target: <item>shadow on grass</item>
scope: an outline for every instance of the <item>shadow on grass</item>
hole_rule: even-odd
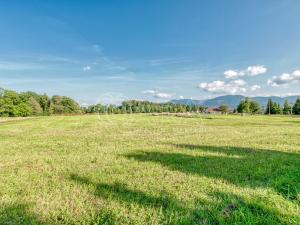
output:
[[[185,173],[221,179],[239,186],[260,187],[268,187],[272,188],[289,200],[300,202],[300,154],[292,153],[288,153],[269,150],[258,150],[247,148],[225,147],[193,145],[179,144],[181,145],[173,145],[181,150],[191,150],[204,153],[201,155],[192,155],[188,153],[141,152],[125,155],[129,158],[144,162],[154,162],[162,165],[170,169],[180,171]]]
[[[74,221],[66,219],[63,214],[50,217],[46,220],[42,220],[38,219],[36,215],[29,211],[29,206],[25,204],[11,204],[13,205],[0,206],[0,225],[41,225],[50,224],[48,225],[57,224],[86,224],[85,221],[78,221],[78,223]],[[115,222],[115,215],[111,212],[105,209],[101,209],[101,210],[91,218],[89,218],[89,224],[96,224],[107,225],[120,224]]]
[[[93,183],[89,178],[79,176],[75,174],[71,174],[71,179],[82,184],[91,185],[95,186],[95,195],[101,197],[108,198],[112,198],[120,200],[123,202],[129,202],[129,203],[133,202],[142,205],[155,207],[159,207],[163,209],[169,208],[173,208],[177,210],[182,210],[183,208],[176,201],[172,199],[165,193],[158,197],[152,196],[140,191],[136,190],[132,190],[126,187],[124,184],[120,183],[109,184],[103,183]]]
[[[300,216],[289,216],[283,215],[275,209],[256,199],[246,200],[239,196],[233,194],[222,192],[214,192],[209,195],[216,201],[209,201],[198,200],[198,219],[206,224],[249,224],[253,225],[268,224],[276,225],[291,224],[299,224],[300,220]]]
[[[98,225],[115,225],[122,224],[122,221],[118,220],[115,213],[105,208],[103,208],[99,210],[98,211],[95,215],[90,218],[82,218],[84,219],[80,222],[74,224],[81,224]]]
[[[141,191],[129,189],[126,185],[119,183],[110,184],[93,182],[89,178],[75,174],[70,175],[71,180],[88,187],[93,187],[93,194],[100,198],[104,198],[108,200],[115,200],[129,208],[127,213],[130,213],[130,209],[129,205],[132,203],[136,203],[143,208],[153,208],[160,212],[162,217],[159,224],[246,224],[288,224],[291,219],[294,221],[300,221],[299,218],[284,218],[279,212],[267,207],[265,203],[260,202],[260,200],[249,202],[246,201],[240,197],[232,194],[220,192],[218,193],[212,193],[211,196],[214,201],[206,201],[202,199],[195,199],[195,202],[191,208],[187,207],[184,203],[176,200],[165,193],[157,197],[156,196],[152,196]],[[105,213],[101,212],[88,223],[91,224],[138,224],[142,221],[136,221],[137,216],[133,222],[130,218],[130,214],[125,215],[125,218],[117,217],[118,212],[103,208]],[[149,216],[149,223],[151,223],[151,213]]]
[[[3,225],[21,225],[26,224],[30,225],[43,224],[36,218],[37,217],[28,211],[28,206],[24,204],[13,204],[11,205],[1,206],[0,209],[0,224]]]
[[[72,174],[70,177],[71,180],[76,182],[80,184],[89,186],[91,185],[95,188],[93,194],[98,197],[107,199],[111,199],[119,201],[119,202],[127,205],[132,204],[137,204],[141,207],[152,208],[158,209],[166,215],[170,215],[175,214],[179,212],[182,214],[187,214],[188,210],[182,206],[182,204],[174,199],[167,193],[163,193],[159,196],[153,196],[138,190],[133,190],[128,188],[125,184],[119,183],[108,184],[106,183],[95,183],[88,178],[83,176],[80,176],[76,174]],[[179,222],[175,217],[173,218],[164,218],[170,220],[168,224],[173,224],[171,221],[176,220],[175,224]],[[122,223],[120,220],[118,223]]]

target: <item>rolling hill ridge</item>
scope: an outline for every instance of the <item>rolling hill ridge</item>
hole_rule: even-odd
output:
[[[225,96],[220,96],[215,98],[204,100],[183,99],[176,99],[169,101],[175,104],[196,105],[200,105],[208,107],[218,107],[222,105],[226,105],[230,107],[231,108],[236,108],[240,102],[242,100],[247,97],[246,96],[240,95],[223,95]],[[266,97],[262,96],[258,96],[256,97],[251,97],[251,99],[258,102],[262,107],[266,106],[269,99],[272,99],[272,101],[281,104],[279,105],[283,105],[286,99],[290,104],[294,104],[298,97],[299,99],[300,97],[300,96],[290,96],[286,97],[270,96]]]

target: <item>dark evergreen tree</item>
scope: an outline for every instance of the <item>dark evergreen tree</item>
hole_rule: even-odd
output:
[[[269,99],[267,105],[265,112],[265,114],[273,114],[272,111],[273,103],[272,99]]]
[[[289,105],[288,100],[285,100],[283,108],[283,114],[288,115],[290,115],[292,112],[292,108],[290,104]]]
[[[300,98],[298,98],[295,103],[292,110],[293,112],[293,114],[298,115],[300,115]]]
[[[271,108],[271,114],[282,114],[282,110],[281,106],[277,103],[273,103],[272,107]]]

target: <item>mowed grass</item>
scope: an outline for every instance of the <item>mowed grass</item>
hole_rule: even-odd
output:
[[[0,119],[0,224],[300,224],[300,117],[244,116],[218,116],[196,115],[189,116],[137,115],[94,115],[92,116],[45,117],[21,119]]]

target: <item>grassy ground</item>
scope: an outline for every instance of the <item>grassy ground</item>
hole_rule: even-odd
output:
[[[300,118],[257,116],[193,116],[189,117],[171,116],[130,115],[54,117],[31,118],[23,120],[0,119],[0,224],[300,224]]]

